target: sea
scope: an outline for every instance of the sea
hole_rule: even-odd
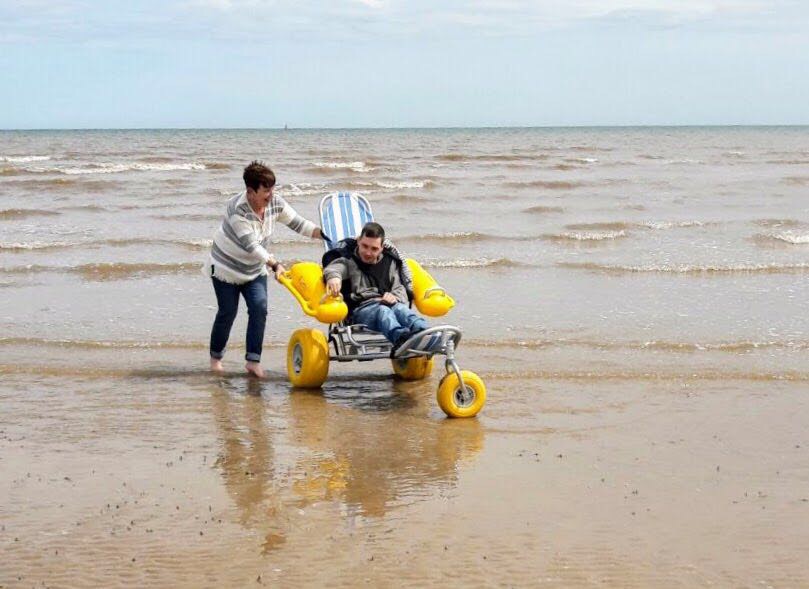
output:
[[[809,533],[792,523],[807,516],[809,360],[809,127],[584,127],[578,128],[0,131],[0,521],[0,585],[117,586],[216,586],[265,582],[291,586],[474,583],[508,586],[649,586],[738,585],[809,586],[805,562]],[[263,381],[243,376],[245,306],[232,331],[223,377],[208,374],[208,340],[217,302],[209,279],[200,272],[229,197],[243,189],[242,170],[252,160],[262,160],[277,174],[276,192],[306,218],[317,221],[319,199],[335,190],[361,193],[398,248],[421,263],[458,303],[448,315],[429,322],[457,325],[463,334],[456,354],[461,368],[476,372],[487,385],[487,404],[474,420],[447,420],[435,402],[435,389],[446,368],[438,357],[431,378],[411,384],[394,380],[389,362],[332,364],[329,381],[318,391],[294,391],[286,380],[286,343],[293,330],[317,327],[282,286],[270,280]],[[321,259],[323,246],[276,223],[272,252],[286,264]]]

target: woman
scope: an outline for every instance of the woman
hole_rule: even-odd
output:
[[[265,376],[260,364],[267,313],[267,277],[268,269],[278,278],[286,269],[268,250],[271,236],[276,219],[302,235],[318,239],[324,237],[319,227],[297,214],[295,210],[280,197],[272,195],[276,180],[274,173],[261,162],[255,161],[245,167],[243,177],[247,189],[228,201],[225,216],[214,237],[208,265],[218,303],[218,309],[212,329],[210,341],[210,365],[213,372],[223,372],[222,360],[233,322],[237,314],[239,297],[243,296],[248,308],[248,321],[246,339],[246,372],[259,377]]]

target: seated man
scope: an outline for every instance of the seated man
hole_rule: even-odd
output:
[[[408,296],[400,275],[400,270],[404,262],[382,246],[386,236],[383,227],[376,222],[369,222],[362,229],[355,249],[351,255],[336,259],[325,267],[323,272],[328,294],[340,295],[344,280],[348,285],[345,299],[352,322],[365,324],[370,329],[381,333],[394,344],[394,350],[412,335],[427,328],[427,322],[408,307]]]

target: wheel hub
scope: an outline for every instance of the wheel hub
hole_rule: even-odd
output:
[[[303,364],[303,357],[301,345],[298,343],[296,343],[293,349],[292,358],[293,369],[296,375],[300,374]]]
[[[455,390],[454,399],[456,406],[462,408],[466,408],[470,406],[474,403],[476,395],[474,389],[468,386],[464,386],[463,391],[460,387]]]

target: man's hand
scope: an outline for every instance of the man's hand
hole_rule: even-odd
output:
[[[395,305],[399,301],[391,292],[386,292],[381,298],[381,302],[386,305],[391,306]]]
[[[340,294],[342,282],[341,278],[335,276],[329,279],[326,284],[326,289],[328,294],[335,297],[339,296]]]

